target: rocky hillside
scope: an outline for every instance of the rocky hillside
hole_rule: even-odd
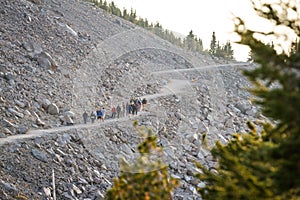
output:
[[[173,199],[201,199],[195,188],[203,186],[203,182],[194,178],[193,174],[198,172],[193,161],[204,163],[209,169],[214,170],[215,162],[210,156],[209,151],[216,140],[226,143],[233,132],[244,132],[246,128],[245,123],[248,119],[255,120],[261,117],[257,109],[249,102],[250,94],[243,89],[250,84],[240,74],[240,70],[249,66],[245,63],[229,63],[213,59],[209,56],[187,52],[128,22],[108,14],[91,4],[80,0],[20,0],[16,1],[2,0],[0,4],[0,86],[0,199],[13,199],[20,197],[31,199],[53,199],[54,192],[58,199],[101,199],[107,189],[111,187],[113,178],[119,174],[119,161],[121,157],[134,161],[137,156],[137,144],[143,140],[132,127],[132,120],[127,117],[116,119],[107,119],[103,124],[82,124],[82,114],[85,109],[89,112],[104,106],[109,111],[112,106],[128,101],[130,97],[145,97],[149,100],[147,112],[143,112],[135,118],[140,126],[151,128],[158,137],[158,142],[165,150],[162,158],[169,166],[170,174],[174,177],[180,179],[180,187],[174,192]],[[203,146],[201,139],[203,133],[207,133],[208,145]]]

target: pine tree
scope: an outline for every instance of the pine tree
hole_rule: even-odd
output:
[[[211,40],[209,53],[212,55],[215,55],[216,54],[217,42],[215,32],[213,32],[212,35],[212,39]]]
[[[163,30],[162,25],[158,22],[154,25],[153,29],[154,33],[160,37],[163,37]]]
[[[107,191],[105,199],[110,200],[126,200],[130,199],[135,200],[145,199],[162,200],[167,200],[171,199],[171,195],[172,191],[178,184],[178,180],[173,178],[168,175],[168,165],[164,164],[162,160],[160,159],[162,155],[162,148],[157,146],[157,136],[153,135],[150,129],[147,136],[143,142],[138,146],[138,150],[140,155],[134,163],[130,163],[125,160],[121,160],[120,169],[120,174],[118,178],[114,180],[114,184],[112,188]],[[145,133],[142,131],[138,131],[143,135],[145,136]],[[135,126],[137,126],[137,122],[135,122]]]
[[[158,36],[176,45],[192,51],[202,52],[203,51],[203,47],[202,40],[197,38],[196,36],[193,36],[193,39],[189,38],[186,38],[182,41],[183,40],[179,37],[175,37],[174,34],[169,31],[165,30],[164,29],[160,23],[158,22],[154,25],[153,23],[149,23],[147,19],[139,18],[137,20],[137,15],[135,10],[131,7],[130,14],[124,7],[122,13],[121,11],[115,4],[113,1],[108,5],[107,1],[105,0],[93,0],[85,0],[93,3],[97,6],[112,14],[122,18],[135,24],[148,30],[152,32]]]
[[[184,48],[188,50],[193,51],[195,50],[195,35],[194,35],[192,30],[191,30],[188,35],[184,38],[183,44]]]
[[[300,52],[294,51],[291,53],[283,51],[277,51],[279,46],[272,44],[266,44],[256,37],[258,31],[247,29],[243,20],[237,17],[236,20],[236,31],[241,37],[240,43],[249,46],[254,55],[254,62],[260,64],[252,70],[248,69],[244,73],[254,85],[250,90],[256,97],[254,103],[261,107],[261,111],[264,116],[268,117],[269,121],[262,123],[262,130],[258,132],[252,123],[248,123],[249,129],[248,133],[240,134],[236,134],[233,139],[226,145],[217,144],[212,151],[213,156],[218,159],[217,173],[207,170],[204,166],[198,165],[204,172],[197,176],[205,182],[205,186],[198,189],[204,199],[274,199],[278,200],[293,199],[300,199],[300,100]],[[284,33],[275,32],[279,26],[282,31],[283,27],[292,32],[299,38],[300,34],[299,16],[300,8],[296,0],[272,2],[262,1],[253,1],[253,6],[258,15],[271,21],[275,26],[274,31],[264,33],[258,32],[267,36],[275,36],[279,39]],[[293,18],[290,16],[298,16]]]
[[[101,5],[100,8],[101,8],[106,11],[109,11],[109,7],[107,1],[105,0],[104,1]]]
[[[215,52],[214,55],[218,57],[223,57],[224,55],[223,54],[223,50],[221,46],[219,41],[217,41],[217,44],[215,48]]]
[[[136,23],[136,19],[137,15],[136,16],[136,11],[131,8],[131,11],[129,17],[129,21],[133,23]]]
[[[191,30],[188,35],[184,38],[183,43],[181,46],[185,49],[190,50],[188,51],[201,52],[203,51],[203,46],[202,41],[199,37],[199,40],[195,34],[194,34],[192,30]]]
[[[122,16],[121,11],[118,7],[116,7],[115,3],[112,1],[109,5],[109,6],[111,13],[112,14],[117,16],[120,17]]]
[[[230,41],[227,41],[223,48],[224,54],[224,58],[227,60],[232,60],[233,58],[234,52],[231,45]]]
[[[122,18],[128,21],[129,21],[130,16],[129,15],[127,11],[128,10],[124,8],[123,11]]]
[[[203,50],[203,43],[201,39],[199,38],[197,39],[196,37],[196,51],[198,52],[202,52]]]
[[[189,33],[189,35],[187,37],[187,46],[188,50],[195,51],[195,34],[194,36],[192,29]]]

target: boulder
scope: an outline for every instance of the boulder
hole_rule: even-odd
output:
[[[10,183],[8,183],[0,179],[1,186],[2,185],[3,185],[5,189],[6,190],[10,191],[14,191],[14,192],[18,191],[15,185]]]
[[[32,149],[31,152],[34,157],[39,160],[46,163],[47,161],[48,163],[48,160],[45,154],[39,150],[37,149]]]
[[[253,107],[252,108],[246,111],[246,114],[254,117],[258,117],[259,116],[259,112],[257,108]]]
[[[21,108],[23,108],[27,105],[26,104],[19,100],[15,99],[15,103]]]
[[[56,63],[51,56],[51,55],[46,52],[42,51],[44,52],[41,52],[41,53],[37,55],[36,59],[40,66],[43,68],[49,69],[49,68],[54,71],[57,69],[57,65]]]
[[[17,128],[18,133],[21,134],[25,134],[29,129],[27,126],[21,125]]]
[[[41,48],[40,44],[36,43],[38,42],[32,41],[28,41],[30,42],[24,41],[22,45],[23,45],[24,49],[25,49],[33,55],[31,56],[37,55],[35,54],[40,54],[42,52],[42,48]]]
[[[50,63],[49,59],[46,58],[41,56],[42,57],[38,57],[37,60],[39,64],[39,66],[43,67],[41,68],[47,68],[45,69],[51,68],[51,61]]]
[[[67,116],[73,119],[74,119],[75,115],[75,113],[71,111],[66,111],[64,114],[64,116]]]
[[[246,101],[242,101],[244,102],[238,102],[235,106],[236,108],[240,110],[243,114],[246,114],[247,111],[251,109],[251,105],[250,102]]]
[[[48,111],[49,114],[54,115],[58,115],[59,113],[59,109],[57,105],[53,103],[51,103],[48,107],[47,111]]]
[[[44,126],[47,124],[38,117],[37,119],[36,117],[36,122],[35,120],[36,125],[40,126]]]
[[[103,200],[104,198],[104,196],[101,191],[97,190],[96,194],[95,195],[95,200]]]
[[[48,108],[50,104],[51,106],[51,102],[46,98],[45,97],[42,101],[42,106],[46,111]]]
[[[3,119],[2,123],[6,126],[8,127],[12,127],[17,128],[18,126],[10,121],[6,119]]]
[[[182,113],[178,112],[177,112],[173,114],[175,115],[175,117],[179,120],[184,120],[185,118],[185,117]]]
[[[16,116],[22,118],[24,117],[24,114],[19,112],[12,108],[8,108],[7,110],[10,114],[11,113]]]
[[[62,124],[65,125],[73,125],[74,123],[74,122],[71,116],[69,115],[63,115],[59,116],[59,118]]]
[[[46,197],[51,197],[51,189],[48,187],[43,187],[43,189],[42,189]]]

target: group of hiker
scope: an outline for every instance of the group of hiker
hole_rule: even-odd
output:
[[[140,99],[142,98],[130,98],[129,103],[128,101],[125,105],[124,101],[121,105],[114,106],[114,104],[111,109],[111,114],[110,118],[115,118],[126,117],[126,116],[130,117],[138,114],[138,112],[145,110],[147,102],[146,98]],[[106,110],[103,106],[102,108],[95,111],[92,111],[89,116],[86,110],[84,112],[82,116],[83,117],[83,121],[85,124],[87,123],[89,118],[93,124],[96,120],[99,120],[100,122],[104,122],[105,118],[107,118],[107,112]]]

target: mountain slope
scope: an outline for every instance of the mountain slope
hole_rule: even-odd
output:
[[[123,156],[132,161],[137,157],[136,145],[143,140],[133,128],[131,120],[123,117],[119,119],[109,119],[104,123],[82,125],[82,114],[84,110],[90,112],[101,107],[107,108],[109,117],[111,106],[128,102],[130,98],[146,96],[149,101],[148,110],[135,118],[140,126],[145,125],[160,137],[158,143],[165,148],[164,160],[169,164],[171,175],[181,179],[181,186],[174,193],[174,199],[190,199],[199,197],[194,190],[202,183],[191,175],[197,171],[194,165],[194,160],[204,163],[212,170],[215,162],[210,156],[209,151],[201,142],[202,134],[207,133],[209,149],[217,139],[226,144],[232,133],[246,131],[245,123],[248,119],[255,120],[259,115],[258,109],[249,102],[250,95],[243,88],[250,85],[240,73],[240,69],[247,67],[247,63],[226,63],[221,60],[213,60],[210,56],[187,52],[130,23],[106,13],[92,4],[77,0],[14,1],[6,0],[0,2],[0,65],[0,117],[1,121],[0,136],[9,138],[0,140],[0,195],[2,199],[12,199],[19,194],[23,194],[30,199],[50,199],[52,195],[52,170],[54,169],[56,180],[56,194],[61,199],[99,199],[111,185],[112,179],[119,173],[119,159]],[[38,136],[17,140],[9,140],[11,135],[32,133],[37,128]],[[76,125],[57,129],[73,121]]]
[[[103,102],[101,89],[109,77],[100,77],[105,74],[104,70],[109,67],[114,69],[119,65],[119,73],[123,73],[120,67],[132,68],[124,60],[113,63],[118,59],[131,53],[135,59],[142,55],[152,55],[156,57],[155,49],[165,51],[159,56],[168,55],[172,60],[170,64],[184,62],[189,62],[181,56],[182,50],[131,24],[121,19],[108,15],[101,10],[88,3],[80,1],[45,1],[39,5],[24,0],[15,2],[2,1],[1,24],[1,86],[1,107],[3,131],[7,135],[26,132],[28,128],[40,126],[56,126],[61,123],[57,116],[53,116],[47,112],[49,104],[55,104],[54,111],[49,112],[57,115],[57,106],[61,111],[70,109],[77,114],[82,112],[83,106],[89,103],[87,109],[91,109],[91,106],[99,106],[95,101]],[[82,93],[86,89],[93,92],[87,92],[93,96]],[[203,63],[202,59],[196,62]],[[189,68],[193,65],[189,63]],[[82,97],[87,97],[83,101]],[[131,62],[130,58],[126,58]]]

